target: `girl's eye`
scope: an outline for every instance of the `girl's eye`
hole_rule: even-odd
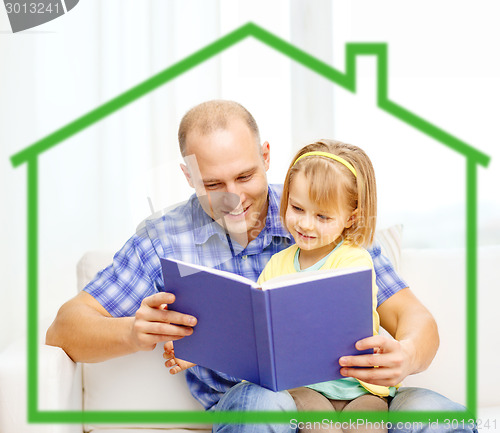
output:
[[[323,215],[318,215],[318,218],[321,220],[325,221],[330,220],[330,217]]]
[[[303,210],[299,207],[292,205],[291,204],[292,209],[297,212],[299,212]]]

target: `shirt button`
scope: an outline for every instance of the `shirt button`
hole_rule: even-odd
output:
[[[247,260],[248,256],[247,255],[243,255],[242,258],[243,260]]]

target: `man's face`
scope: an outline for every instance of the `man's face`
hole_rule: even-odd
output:
[[[258,235],[264,226],[267,213],[267,183],[266,172],[269,167],[269,145],[266,141],[261,147],[256,142],[255,136],[241,119],[230,120],[225,129],[219,129],[204,136],[195,130],[188,133],[186,139],[187,166],[181,166],[188,181],[195,189],[204,210],[244,246]]]

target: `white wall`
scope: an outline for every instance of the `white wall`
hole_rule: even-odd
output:
[[[10,34],[6,15],[0,6],[0,182],[2,235],[0,304],[4,306],[1,322],[0,350],[16,335],[23,335],[26,318],[26,166],[13,169],[8,158],[28,145],[250,20],[343,70],[345,42],[389,42],[390,99],[492,156],[489,169],[479,168],[480,243],[500,243],[499,150],[498,113],[500,62],[496,54],[499,37],[495,20],[500,8],[493,0],[473,4],[453,1],[401,3],[396,1],[314,2],[303,0],[286,1],[182,0],[139,2],[132,0],[85,0],[65,16],[27,33]],[[351,94],[300,68],[255,40],[247,40],[40,156],[40,317],[53,318],[58,306],[75,293],[75,263],[84,251],[97,248],[116,249],[133,233],[137,224],[150,213],[146,197],[151,196],[156,209],[177,202],[190,193],[177,167],[176,127],[184,111],[202,100],[218,97],[240,100],[255,115],[263,138],[272,144],[271,182],[279,182],[297,145],[328,134],[364,147],[374,160],[379,188],[381,224],[404,221],[406,245],[463,245],[465,159],[375,107],[374,64],[368,60],[359,61],[358,93]],[[304,8],[302,27],[297,11]],[[312,120],[294,121],[312,113]]]

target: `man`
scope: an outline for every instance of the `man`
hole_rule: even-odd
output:
[[[174,295],[164,292],[159,257],[170,257],[234,272],[256,280],[266,263],[273,254],[290,245],[293,240],[280,224],[279,215],[280,188],[267,185],[266,173],[270,162],[270,147],[268,142],[261,144],[257,126],[251,114],[239,104],[229,101],[209,101],[193,108],[182,119],[179,130],[180,150],[187,164],[181,167],[187,180],[196,192],[187,203],[179,206],[162,217],[146,223],[115,256],[112,264],[93,280],[82,292],[62,306],[47,333],[47,344],[59,346],[75,361],[96,362],[142,350],[151,350],[160,342],[175,340],[191,334],[196,318],[176,312]],[[341,373],[370,383],[389,386],[399,383],[407,376],[426,369],[437,351],[438,337],[436,325],[430,313],[415,297],[381,254],[377,246],[371,252],[377,275],[380,323],[394,338],[378,335],[357,342],[358,350],[373,348],[377,354],[341,357]],[[219,410],[296,410],[289,392],[275,393],[260,387],[195,365],[186,374],[191,393],[208,409]],[[392,401],[391,410],[464,410],[433,391],[415,389],[402,389]],[[291,431],[288,425],[263,426],[259,425],[231,426],[214,426],[214,431]],[[374,365],[376,369],[354,369]]]

